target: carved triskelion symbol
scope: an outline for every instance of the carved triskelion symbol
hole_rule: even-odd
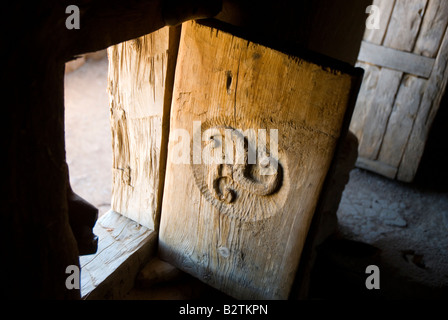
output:
[[[228,216],[246,221],[255,221],[268,218],[276,214],[282,207],[284,200],[284,195],[279,195],[279,191],[282,187],[284,169],[279,160],[271,154],[266,146],[260,151],[260,143],[250,143],[247,135],[240,131],[227,126],[215,126],[194,134],[200,134],[201,140],[202,160],[200,164],[192,162],[192,169],[196,184],[204,196],[219,212]]]

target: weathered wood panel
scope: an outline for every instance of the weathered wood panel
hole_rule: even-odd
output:
[[[195,23],[186,23],[182,29],[172,106],[169,150],[159,237],[159,253],[161,258],[230,295],[239,298],[287,298],[291,289],[308,229],[318,200],[321,188],[331,162],[346,110],[357,76],[350,72],[315,64],[245,40],[225,32]],[[251,147],[246,141],[242,163],[234,163],[237,153],[230,163],[220,164],[207,162],[213,149],[233,150],[233,142],[244,141],[236,128],[243,131],[253,129],[259,142],[264,140],[259,130],[265,128],[268,158],[258,156],[254,163],[248,164]],[[264,166],[273,170],[267,175],[261,175]],[[183,150],[187,163],[177,163],[182,157]],[[275,131],[278,135],[277,152],[274,141]],[[233,134],[234,141],[227,139],[229,132]],[[183,134],[182,140],[178,140],[176,132]],[[178,149],[182,145],[188,149]]]
[[[358,57],[358,63],[369,69],[381,67],[380,74],[389,68],[401,71],[404,75],[399,82],[383,79],[389,82],[370,90],[361,90],[351,125],[360,142],[360,157],[357,162],[358,166],[379,173],[388,177],[408,182],[412,181],[417,170],[431,124],[445,89],[444,61],[447,49],[443,44],[448,21],[448,2],[441,0],[395,0],[390,20],[384,30],[365,31],[365,38]],[[377,99],[383,95],[382,107],[378,107],[370,101]],[[385,7],[387,17],[391,4],[386,9],[384,1],[375,1],[374,4]],[[380,41],[381,33],[385,34],[384,41]],[[365,78],[370,73],[366,71]],[[383,94],[386,89],[387,95]]]
[[[157,222],[161,203],[161,189],[163,188],[166,148],[161,146],[166,144],[168,134],[167,127],[178,42],[180,28],[166,27],[151,34],[113,46],[109,50],[109,84],[108,88],[110,96],[113,158],[112,209],[132,219],[153,230]]]

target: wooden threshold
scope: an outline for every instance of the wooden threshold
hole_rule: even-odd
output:
[[[96,254],[80,256],[81,276],[81,295],[82,299],[120,299],[133,287],[135,277],[143,265],[148,262],[150,258],[154,256],[156,252],[157,238],[157,232],[147,228],[132,220],[114,211],[110,210],[97,221],[93,231],[99,238],[98,249]]]

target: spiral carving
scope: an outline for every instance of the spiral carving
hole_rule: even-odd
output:
[[[232,139],[226,139],[226,143],[232,142],[236,152],[236,146],[244,146],[242,154],[237,154],[230,163],[225,158],[225,152],[221,153],[222,159],[216,158],[212,161],[200,164],[192,164],[193,173],[196,183],[204,196],[209,201],[222,213],[245,220],[257,220],[271,216],[275,212],[279,210],[279,200],[274,196],[282,186],[283,167],[275,157],[267,156],[269,149],[257,155],[263,154],[266,156],[260,157],[253,164],[249,159],[249,153],[254,152],[246,138],[240,131],[224,126],[217,126],[212,128],[210,136],[204,137],[205,143],[204,148],[211,152],[215,149],[222,152],[224,131],[232,133]]]

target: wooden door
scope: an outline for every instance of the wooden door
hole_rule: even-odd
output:
[[[412,181],[418,168],[431,125],[436,114],[447,83],[448,75],[448,35],[447,31],[448,15],[448,1],[442,0],[374,0],[373,4],[380,8],[379,29],[366,30],[356,65],[366,70],[350,128],[359,139],[359,156],[356,166],[370,170],[391,178],[407,182]]]
[[[207,26],[189,22],[182,26],[170,117],[170,138],[159,235],[159,253],[162,258],[190,274],[236,298],[253,299],[284,299],[288,298],[314,211],[340,135],[342,124],[351,100],[356,93],[359,74],[349,65],[339,66],[332,62],[316,63],[269,48]]]

